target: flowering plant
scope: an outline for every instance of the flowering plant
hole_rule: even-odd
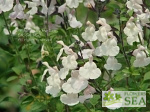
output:
[[[20,111],[39,112],[45,111],[49,112],[54,111],[63,112],[88,112],[99,112],[112,111],[102,107],[102,91],[112,91],[118,90],[122,91],[126,90],[143,91],[147,91],[147,105],[149,106],[150,91],[149,87],[150,73],[150,58],[149,54],[150,50],[150,30],[150,13],[149,9],[150,5],[148,0],[85,0],[4,0],[0,0],[0,20],[3,21],[2,25],[0,42],[1,60],[0,70],[2,70],[1,79],[2,89],[7,85],[12,84],[17,92],[14,93],[15,95],[6,94],[1,101],[3,106],[7,102],[15,102],[15,97],[20,99],[15,106],[19,107]],[[133,111],[135,108],[118,108],[112,108],[118,111]],[[149,107],[144,108],[136,108],[137,112],[142,111],[148,111]],[[8,82],[5,84],[5,79]]]

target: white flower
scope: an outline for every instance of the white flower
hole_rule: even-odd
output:
[[[83,0],[66,0],[66,3],[68,7],[72,8],[76,8],[80,5],[78,4],[83,2]]]
[[[41,79],[42,82],[47,72],[51,75],[54,75],[58,73],[58,69],[56,68],[54,68],[50,67],[48,63],[47,62],[43,62],[41,63],[47,67],[46,71],[45,69],[44,72]]]
[[[59,24],[64,23],[64,19],[61,17],[57,15],[54,17],[56,17],[55,22],[55,24]]]
[[[14,0],[0,0],[0,12],[3,12],[1,11],[5,12],[9,11],[13,8],[13,4]]]
[[[90,21],[87,22],[88,26],[85,30],[86,31],[82,33],[82,38],[86,41],[93,41],[97,40],[97,37],[94,35],[95,31],[95,26],[93,24],[92,25]]]
[[[95,4],[94,0],[85,0],[84,2],[84,6],[87,7],[92,6],[94,9],[95,5]]]
[[[84,46],[84,44],[79,38],[77,35],[72,35],[75,39],[76,40],[79,42],[79,46],[82,47]]]
[[[32,2],[26,1],[24,2],[28,4],[28,8],[32,8],[26,13],[32,15],[36,14],[38,10],[37,5],[38,7],[39,3],[35,1],[36,2]]]
[[[32,0],[33,2],[37,4],[37,6],[38,6],[42,4],[42,0]]]
[[[77,21],[76,17],[72,14],[71,13],[68,15],[69,21],[68,19],[69,25],[73,28],[78,28],[82,27],[82,23],[79,21]]]
[[[44,57],[49,55],[49,52],[44,50],[44,45],[42,45],[41,52],[41,57],[44,58]]]
[[[74,43],[69,46],[65,45],[63,41],[58,41],[56,42],[64,47],[62,48],[61,48],[57,56],[57,61],[58,61],[63,53],[64,50],[66,54],[69,55],[74,55],[76,59],[78,58],[77,54],[74,52],[73,51],[70,47],[73,47],[74,45]],[[66,59],[68,57],[64,57],[61,59]],[[67,56],[70,57],[72,56]]]
[[[64,91],[67,93],[79,93],[80,92],[88,86],[88,81],[79,75],[79,71],[77,70],[76,70],[72,71],[71,79],[70,77],[67,81],[67,82],[62,85],[63,92]]]
[[[87,79],[97,79],[101,74],[101,70],[98,68],[97,68],[96,64],[92,61],[90,61],[86,63],[85,64],[83,67],[80,67],[79,72],[79,74],[83,77]]]
[[[95,51],[95,55],[98,56],[104,56],[102,55],[109,56],[116,56],[119,52],[119,47],[117,46],[117,42],[115,37],[111,38],[108,39],[108,40],[103,43],[102,44],[102,45],[96,48]]]
[[[109,81],[111,77],[112,78],[113,78],[116,72],[117,71],[112,71],[111,75],[110,73],[111,76],[109,76],[107,72],[104,72],[104,74],[103,79],[107,81]]]
[[[65,68],[72,69],[76,69],[77,68],[77,64],[79,63],[77,63],[75,55],[68,55],[67,57],[63,57],[62,64],[64,67]]]
[[[58,61],[63,53],[64,48],[61,48],[57,56],[57,61]]]
[[[62,13],[61,14],[66,10],[66,3],[65,3],[59,7],[58,8],[58,13]]]
[[[88,99],[93,98],[93,97],[92,93],[93,95],[96,91],[95,88],[91,87],[93,86],[88,85],[88,86],[84,91],[84,95],[83,96],[79,96],[79,99],[80,103],[84,103],[84,101]]]
[[[134,17],[131,17],[127,23],[125,29],[124,27],[124,32],[128,37],[127,36],[127,41],[129,45],[133,45],[133,42],[139,42],[138,33],[139,35],[140,30],[135,24],[133,21],[134,19]]]
[[[46,62],[41,63],[47,67],[47,68],[44,72],[42,76],[41,81],[43,81],[44,77],[48,71],[50,76],[47,78],[47,80],[48,86],[47,84],[46,88],[45,92],[48,94],[50,94],[54,97],[56,97],[60,91],[61,89],[61,82],[60,78],[58,74],[58,70],[55,66],[54,68],[50,67],[48,63]]]
[[[61,48],[59,53],[58,54],[57,59],[59,60],[60,57],[62,54],[64,50],[66,54],[69,55],[73,54],[74,53],[70,47],[70,46],[65,45],[63,41],[58,41],[56,42],[64,47],[62,48]]]
[[[95,32],[95,35],[100,42],[105,42],[108,38],[107,33],[108,33],[106,28],[104,27],[106,26],[101,26],[98,31]]]
[[[143,4],[142,0],[131,0],[127,1],[126,5],[127,3],[127,8],[130,10],[134,10],[134,12],[138,12],[138,11],[142,12],[142,6],[139,4]]]
[[[100,42],[105,42],[108,38],[108,34],[111,30],[111,28],[109,24],[108,25],[105,18],[99,18],[99,19],[96,23],[101,25],[103,26],[99,27],[99,30],[95,32],[95,35]]]
[[[80,103],[84,103],[84,101],[88,99],[93,98],[93,95],[92,94],[88,94],[88,95],[79,96],[79,99]]]
[[[69,69],[65,68],[61,68],[58,74],[59,74],[59,76],[62,80],[65,79],[69,72]]]
[[[83,59],[87,59],[91,57],[93,52],[93,49],[84,49],[80,52],[78,52],[79,55],[83,57]]]
[[[150,17],[150,13],[148,9],[147,10],[146,8],[145,13],[137,14],[138,19],[140,20],[142,25],[144,26],[148,23],[150,23],[150,19],[149,21]]]
[[[95,48],[92,42],[87,42],[87,44],[90,48],[94,50]]]
[[[106,31],[107,29],[108,31],[112,29],[111,28],[109,24],[108,25],[105,18],[99,18],[99,19],[96,23],[98,24],[106,27]]]
[[[26,22],[25,29],[30,31],[30,33],[35,33],[38,29],[39,31],[39,27],[35,25],[35,24],[32,20],[32,16],[30,16],[27,20]]]
[[[22,5],[19,3],[18,3],[14,6],[13,11],[15,12],[10,13],[9,18],[14,19],[18,18],[19,19],[24,19],[25,18],[25,14],[24,14]]]
[[[67,105],[72,106],[78,104],[79,102],[78,94],[62,94],[60,97],[61,102]]]
[[[13,20],[12,21],[10,25],[11,26],[12,26],[16,28],[12,31],[13,36],[14,35],[17,33],[18,29],[18,25],[17,21]],[[8,29],[4,28],[4,30],[3,30],[6,35],[9,35]]]
[[[122,65],[119,63],[118,62],[116,58],[114,57],[110,57],[107,59],[107,63],[103,66],[108,70],[119,70],[120,69]]]
[[[59,74],[55,74],[50,76],[47,78],[48,87],[47,85],[46,89],[46,93],[49,94],[50,94],[54,97],[56,97],[60,91],[61,89],[60,84],[61,86],[61,81],[58,75]]]
[[[89,85],[88,86],[84,91],[84,95],[87,95],[96,93],[96,92],[95,88]]]
[[[133,54],[136,58],[137,59],[133,62],[133,66],[136,67],[142,67],[146,66],[150,64],[150,57],[148,57],[147,58],[146,53],[148,54],[149,53],[145,50],[147,49],[142,46],[138,46],[138,49],[134,50]]]
[[[55,3],[56,5],[56,0],[51,0],[50,6],[48,8],[47,5],[44,1],[45,0],[42,0],[41,6],[42,4],[42,8],[41,12],[46,15],[48,15],[46,14],[50,15],[56,10]]]

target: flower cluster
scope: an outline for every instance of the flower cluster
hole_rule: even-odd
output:
[[[42,78],[43,79],[44,78],[46,73],[48,72],[50,76],[46,79],[48,84],[46,88],[46,93],[50,94],[54,97],[58,96],[61,90],[63,90],[64,94],[61,94],[60,99],[62,103],[66,104],[71,106],[79,103],[79,102],[83,103],[86,99],[92,98],[92,94],[96,91],[95,90],[90,84],[89,86],[89,80],[94,80],[100,77],[101,75],[101,71],[97,66],[95,62],[93,62],[93,57],[96,56],[100,56],[100,57],[104,56],[108,56],[108,58],[106,64],[104,65],[105,69],[109,70],[113,70],[115,71],[120,69],[122,65],[119,63],[115,57],[119,52],[119,48],[117,45],[117,40],[116,38],[111,31],[111,27],[107,24],[105,19],[100,17],[96,24],[101,24],[102,26],[98,29],[100,30],[96,31],[95,27],[92,23],[88,21],[87,24],[88,25],[84,32],[82,33],[82,37],[85,41],[86,42],[82,42],[77,35],[73,35],[74,39],[76,40],[75,43],[74,43],[69,46],[65,45],[63,41],[58,41],[57,43],[61,45],[62,45],[62,47],[59,52],[57,56],[57,61],[62,60],[62,65],[63,67],[58,69],[57,67],[50,67],[47,62],[43,62],[43,64],[48,67],[47,68],[44,72]],[[76,42],[77,42],[78,47],[83,48],[85,48],[78,51],[77,52],[77,53],[73,51],[72,47],[74,47]],[[101,43],[96,49],[94,47],[92,43],[92,41],[97,41]],[[82,65],[78,64],[78,60],[81,58],[84,62],[84,65]],[[84,47],[87,44],[89,44],[90,48]],[[87,59],[90,61],[86,62],[85,62]],[[63,53],[64,54],[66,55],[62,57]],[[83,95],[81,94],[84,89]]]
[[[97,49],[93,49],[94,55],[102,57],[103,56],[108,56],[107,64],[104,67],[108,70],[119,70],[121,68],[121,64],[118,63],[116,58],[115,57],[119,52],[119,47],[117,45],[117,40],[116,38],[111,31],[111,29],[110,24],[109,26],[104,18],[99,18],[99,19],[96,23],[100,25],[102,26],[100,26],[98,31],[95,30],[95,26],[88,21],[88,23],[87,21],[88,27],[84,30],[86,31],[82,33],[82,36],[85,41],[92,41],[90,42],[94,41],[98,40],[98,41],[100,44],[101,45],[95,48]],[[116,67],[117,65],[117,69]],[[114,65],[116,66],[113,66]]]
[[[127,36],[127,42],[129,45],[133,45],[134,42],[140,42],[139,46],[138,44],[138,49],[134,50],[133,55],[134,57],[135,55],[136,59],[133,63],[133,66],[136,67],[143,67],[149,65],[150,63],[147,50],[146,51],[146,47],[144,47],[144,38],[143,40],[144,35],[143,31],[143,27],[149,27],[148,23],[150,23],[150,12],[148,8],[147,10],[145,6],[143,11],[142,4],[143,6],[143,1],[141,0],[131,0],[126,2],[127,6],[127,8],[130,10],[128,11],[133,10],[135,14],[135,17],[132,16],[128,21],[125,28],[124,27],[124,32]]]
[[[46,93],[50,94],[54,97],[58,96],[59,93],[62,89],[65,93],[60,96],[60,99],[62,103],[66,104],[71,106],[79,103],[79,102],[83,103],[85,100],[93,97],[92,94],[96,92],[94,88],[88,84],[88,80],[91,79],[96,79],[101,76],[101,71],[93,61],[92,53],[91,51],[89,56],[89,52],[86,52],[82,54],[82,52],[80,52],[80,54],[75,53],[71,48],[72,45],[68,46],[63,43],[63,41],[58,41],[58,44],[62,45],[63,47],[57,56],[57,62],[61,57],[62,61],[62,65],[63,67],[59,69],[56,67],[50,67],[47,62],[43,62],[43,63],[47,68],[44,72],[42,77],[42,81],[45,76],[47,72],[48,72],[50,76],[47,78],[47,82],[48,84],[46,88]],[[79,57],[78,56],[81,55],[85,55],[83,56],[89,59],[90,60],[83,65],[84,66],[78,65],[77,61]],[[84,89],[84,94],[82,95],[78,95],[79,93],[83,91]],[[72,35],[77,39],[79,39],[76,35]],[[65,52],[66,56],[63,56],[62,58],[63,52]],[[80,69],[78,66],[81,66]]]

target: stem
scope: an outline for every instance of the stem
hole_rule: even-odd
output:
[[[49,50],[52,51],[56,58],[57,56],[53,48],[52,43],[53,45],[52,40],[51,38],[50,40],[50,44],[47,42],[49,40],[49,18],[48,11],[47,14],[45,18],[46,20],[46,37],[48,40],[47,41],[46,40],[47,46],[46,47],[51,49]],[[56,64],[54,65],[58,65],[58,67],[60,67],[59,63],[55,61],[53,60],[55,59],[50,59]],[[48,0],[47,0],[47,6],[49,2]],[[48,45],[51,45],[50,47]]]
[[[130,63],[125,52],[124,43],[122,33],[123,33],[122,30],[122,24],[120,19],[120,15],[119,18],[119,22],[120,30],[119,35],[121,38],[121,43],[123,51],[124,56],[126,61],[129,68],[130,69],[131,64]]]
[[[71,112],[69,110],[69,106],[67,105],[65,105],[65,112]]]
[[[112,78],[111,75],[111,72],[110,74],[108,70],[104,68],[104,69],[108,75],[111,81]],[[106,63],[107,63],[104,57],[102,57],[105,62]],[[103,64],[103,66],[104,66],[104,65]]]
[[[6,18],[5,17],[4,11],[3,13],[2,11],[3,18],[7,29],[10,36],[11,43],[12,43],[15,48],[15,51],[17,55],[18,59],[21,65],[23,62],[23,61],[20,55],[17,47],[15,43],[14,44],[15,41],[12,35],[11,29],[10,31]]]
[[[147,48],[149,48],[150,42],[150,38],[148,38],[147,43],[148,41]],[[150,33],[148,33],[148,37],[150,37]]]
[[[87,112],[91,112],[91,111],[85,103],[83,103],[83,104],[87,110]]]
[[[138,33],[138,37],[141,45],[143,45],[142,41],[139,34]]]
[[[85,65],[85,62],[83,58],[82,50],[78,42],[75,42],[78,44],[78,48],[81,55],[81,57]]]
[[[26,44],[25,45],[25,46],[27,54],[28,61],[27,66],[25,63],[27,71],[30,73],[30,77],[32,78],[33,82],[37,88],[38,86],[34,77],[32,73],[32,71],[30,65],[30,55],[29,48],[30,50],[29,45],[28,43]],[[27,41],[27,37],[25,35],[26,39]]]
[[[101,95],[102,92],[101,88],[98,86],[95,80],[93,80],[93,81],[95,85],[98,89],[98,91]]]
[[[110,84],[113,80],[113,79],[107,83],[103,88],[103,89]]]
[[[119,17],[119,24],[120,30],[119,35],[121,38],[121,43],[123,51],[124,56],[130,71],[131,67],[130,69],[131,66],[130,61],[129,61],[125,52],[124,43],[122,33],[123,33],[122,30],[122,24],[120,18],[120,14]],[[126,84],[128,88],[129,85],[128,76],[126,79]]]

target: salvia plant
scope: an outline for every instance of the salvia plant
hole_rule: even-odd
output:
[[[0,0],[0,72],[1,70],[0,79],[0,98],[1,96],[0,106],[1,112],[81,112],[149,112],[150,108],[150,54],[149,56],[150,50],[150,0]],[[110,108],[102,107],[102,91],[146,91],[147,100],[145,109],[141,107],[123,108]],[[111,100],[113,96],[109,96],[110,92],[107,93],[105,99]],[[119,99],[121,97],[117,94],[115,97]]]

